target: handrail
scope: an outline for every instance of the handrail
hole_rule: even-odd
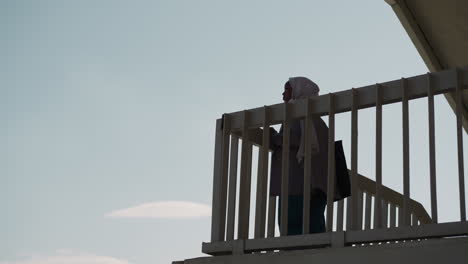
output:
[[[352,104],[352,96],[353,90],[359,94],[359,98],[357,106],[358,110],[364,109],[376,106],[376,87],[380,85],[382,96],[382,105],[396,103],[402,101],[402,94],[401,79],[370,85],[358,88],[350,89],[334,93],[335,101],[335,114],[351,111]],[[419,75],[408,78],[404,78],[408,94],[408,100],[412,100],[420,98],[427,97],[428,76],[430,76],[431,87],[433,95],[443,94],[456,91],[457,84],[456,75],[460,75],[460,84],[466,89],[468,85],[468,66],[453,70],[449,70]],[[249,120],[246,121],[249,128],[257,128],[262,126],[263,114],[263,107],[256,108],[231,113],[227,114],[231,117],[231,130],[236,131],[240,130],[242,125],[242,118],[244,111],[249,112]],[[329,108],[328,102],[329,94],[325,94],[310,99],[312,104],[311,113],[315,115],[323,116],[328,114]],[[297,100],[294,104],[290,104],[290,119],[304,118],[307,108],[307,98],[301,100]],[[284,103],[269,105],[270,115],[269,125],[281,124],[283,121]]]
[[[434,222],[432,220],[422,204],[410,198],[410,210],[417,218],[422,224],[429,224]],[[403,195],[396,191],[383,185],[382,186],[382,198],[387,201],[401,208],[403,207]],[[364,176],[358,174],[358,181],[359,189],[364,192],[375,195],[375,188],[376,182]]]

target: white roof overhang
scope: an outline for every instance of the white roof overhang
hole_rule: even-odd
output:
[[[391,6],[428,68],[431,72],[451,69],[468,65],[468,1],[464,0],[384,0]],[[465,131],[468,131],[468,92],[464,90],[463,97],[463,124]],[[453,110],[455,110],[455,105],[454,94],[450,93],[445,96]]]

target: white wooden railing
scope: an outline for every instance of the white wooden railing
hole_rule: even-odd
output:
[[[203,243],[202,252],[209,254],[240,254],[290,248],[309,248],[314,247],[356,245],[375,242],[468,235],[468,225],[466,221],[463,154],[462,101],[463,90],[468,88],[468,66],[452,70],[416,76],[296,101],[292,104],[284,103],[227,114],[217,120],[214,165],[211,242]],[[344,200],[333,203],[333,195],[327,195],[326,225],[327,233],[309,234],[307,224],[303,225],[303,235],[275,237],[276,197],[268,197],[269,129],[260,129],[279,124],[284,125],[281,198],[283,202],[280,214],[282,223],[280,233],[287,234],[287,216],[288,176],[289,126],[292,119],[303,119],[305,123],[305,175],[309,175],[311,151],[309,142],[312,116],[328,116],[329,134],[328,193],[334,193],[334,171],[335,113],[351,112],[351,153],[350,162],[351,196]],[[452,92],[457,101],[456,118],[459,187],[460,221],[438,224],[437,205],[436,162],[434,127],[434,95]],[[422,205],[410,198],[409,143],[409,118],[408,100],[427,97],[428,107],[430,176],[431,218],[426,212]],[[402,102],[403,164],[403,193],[401,194],[382,185],[382,105]],[[357,125],[359,109],[375,107],[376,117],[375,182],[358,174]],[[251,196],[252,145],[259,146],[256,194]],[[310,184],[304,184],[304,223],[309,223],[308,215]],[[242,139],[240,165],[239,194],[236,198],[239,140]],[[254,217],[254,237],[249,236],[249,220]],[[255,199],[254,216],[250,215],[251,197]],[[310,182],[305,176],[304,183]]]

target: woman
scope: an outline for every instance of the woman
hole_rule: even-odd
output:
[[[311,167],[311,184],[310,217],[309,227],[310,233],[316,233],[325,232],[325,225],[324,212],[326,204],[328,151],[328,128],[324,122],[320,117],[312,117],[312,123],[311,144],[312,144]],[[304,161],[304,121],[300,120],[292,120],[290,128],[289,174],[288,215],[288,230],[287,235],[295,235],[302,234],[303,206]],[[271,166],[270,196],[280,196],[278,218],[279,225],[281,226],[280,218],[281,206],[281,176],[282,156],[283,126],[278,133],[272,128],[270,129],[271,135],[271,147],[273,151]],[[293,103],[297,100],[314,96],[318,96],[319,92],[318,86],[310,80],[304,77],[294,77],[284,84],[283,100],[287,103]]]

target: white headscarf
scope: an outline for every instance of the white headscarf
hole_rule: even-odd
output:
[[[318,96],[320,90],[317,84],[307,78],[303,77],[290,77],[289,80],[290,85],[292,88],[292,99],[288,102],[293,102],[296,100],[307,98],[313,96]],[[300,122],[301,132],[301,136],[299,149],[296,155],[296,157],[299,163],[303,161],[304,155],[304,150],[305,140],[304,133],[305,135],[304,126],[304,122],[302,119]],[[312,153],[319,153],[319,146],[315,127],[312,122],[311,132],[312,131],[311,137]]]

